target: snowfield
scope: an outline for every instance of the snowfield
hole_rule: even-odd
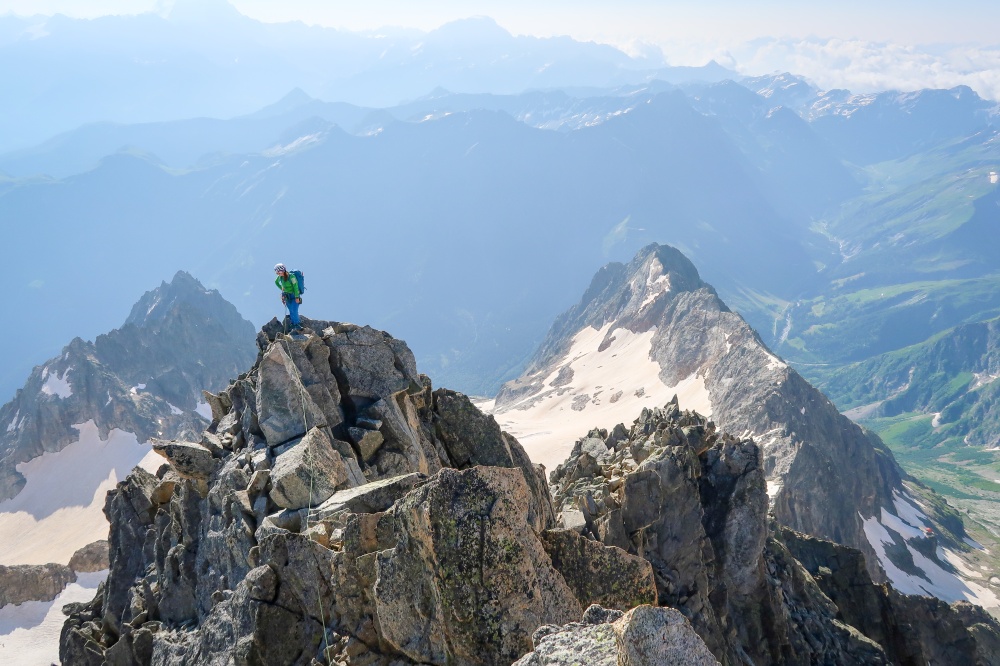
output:
[[[936,597],[948,602],[967,601],[989,609],[1000,609],[1000,600],[992,590],[973,581],[982,578],[982,574],[968,568],[959,553],[939,546],[936,550],[938,560],[948,563],[950,571],[917,550],[907,540],[925,538],[923,530],[931,525],[930,521],[909,496],[893,491],[893,502],[898,515],[881,510],[881,519],[874,517],[863,519],[865,534],[894,588],[903,593]],[[902,570],[888,558],[886,547],[899,543],[893,532],[900,536],[915,565],[923,574],[912,574]]]
[[[103,510],[106,494],[138,464],[154,472],[164,460],[145,444],[140,444],[134,434],[115,429],[103,440],[93,420],[74,426],[80,433],[79,439],[58,452],[49,452],[17,467],[27,480],[25,487],[16,497],[0,503],[0,565],[58,563],[67,564],[75,551],[94,541],[107,538],[108,526]]]
[[[10,605],[0,608],[0,663],[9,665],[40,666],[59,663],[59,637],[65,618],[61,611],[64,604],[86,602],[93,600],[98,584],[108,576],[108,570],[99,572],[79,574],[76,582],[69,585],[51,602],[31,601],[16,606]]]
[[[681,408],[694,410],[711,417],[712,407],[703,377],[693,375],[672,386],[667,386],[659,377],[661,367],[650,356],[655,328],[642,333],[634,333],[625,329],[614,329],[612,343],[601,351],[600,347],[614,324],[610,323],[599,329],[589,327],[576,334],[567,353],[553,365],[555,369],[545,378],[542,392],[505,407],[494,415],[500,427],[517,438],[533,462],[543,464],[549,473],[567,457],[576,441],[593,428],[612,428],[620,422],[629,427],[644,407],[662,407],[677,393]],[[565,383],[559,377],[570,377]]]

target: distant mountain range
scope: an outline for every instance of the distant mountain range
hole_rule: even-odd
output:
[[[369,33],[356,33],[295,23],[265,24],[243,16],[225,0],[181,0],[167,15],[107,16],[92,20],[77,20],[64,16],[0,17],[0,73],[7,91],[0,105],[0,152],[27,147],[89,122],[139,123],[202,117],[233,117],[258,109],[297,86],[323,99],[375,106],[391,106],[441,87],[457,92],[513,94],[526,90],[569,86],[598,87],[639,83],[658,78],[672,81],[721,80],[734,74],[714,63],[702,68],[670,67],[660,58],[632,57],[613,47],[561,38],[515,37],[486,17],[457,21],[427,33],[391,28]]]
[[[957,364],[948,351],[969,342],[969,331],[1000,316],[1000,137],[997,104],[965,88],[855,94],[846,90],[822,90],[791,72],[744,78],[720,67],[672,68],[654,56],[634,58],[608,46],[512,36],[487,18],[459,21],[427,34],[393,29],[362,35],[295,24],[267,25],[248,19],[222,1],[179,3],[171,13],[81,21],[64,17],[0,18],[0,68],[6,91],[0,109],[0,222],[10,294],[0,310],[16,332],[0,350],[0,399],[6,399],[70,338],[92,339],[121,322],[144,289],[183,268],[201,276],[258,325],[283,312],[270,269],[279,260],[307,272],[309,288],[303,309],[394,331],[410,343],[422,367],[441,382],[472,394],[491,394],[522,372],[554,317],[572,305],[600,265],[627,261],[647,243],[670,243],[695,261],[726,303],[745,318],[767,345],[847,410],[881,403],[881,409],[850,413],[881,434],[905,467],[987,523],[1000,522],[992,508],[1000,472],[991,438],[999,430],[983,360]],[[935,367],[898,396],[902,371]]]

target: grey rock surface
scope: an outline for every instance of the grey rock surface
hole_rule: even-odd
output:
[[[717,666],[718,662],[681,613],[671,608],[660,608],[644,605],[632,609],[612,625],[615,634],[619,666]]]
[[[475,467],[462,472],[446,469],[391,508],[384,518],[393,526],[396,548],[379,552],[377,559],[377,581],[372,592],[384,638],[397,650],[417,663],[509,664],[531,648],[531,635],[539,625],[577,620],[584,612],[571,590],[551,564],[527,512],[530,492],[519,470],[491,467]]]
[[[351,325],[305,320],[306,335],[284,336],[277,321],[261,330],[258,362],[222,392],[207,397],[214,419],[195,446],[171,444],[169,462],[155,476],[137,469],[110,494],[105,510],[112,525],[110,577],[93,602],[71,608],[62,639],[63,658],[88,663],[309,663],[312,659],[361,664],[407,664],[415,616],[400,609],[435,598],[444,603],[433,640],[451,660],[457,653],[487,663],[508,663],[530,649],[530,636],[539,624],[577,620],[582,608],[544,550],[538,535],[555,522],[546,482],[518,444],[460,393],[433,390],[427,378],[417,374],[408,348],[387,334]],[[380,447],[360,451],[358,430],[383,437]],[[463,542],[455,544],[436,529],[448,523],[450,513]],[[470,607],[497,623],[469,624]],[[204,457],[205,467],[191,464],[188,448]],[[429,506],[437,518],[430,525],[420,517]],[[484,581],[477,562],[493,573]],[[484,647],[496,639],[500,652]],[[302,425],[313,425],[302,440]]]
[[[277,456],[269,473],[271,486],[270,497],[280,507],[287,509],[298,509],[316,506],[326,500],[337,490],[350,484],[346,463],[334,447],[326,428],[314,427],[302,438]]]
[[[718,431],[706,419],[671,402],[664,409],[644,410],[625,434],[612,439],[607,431],[592,431],[580,440],[570,457],[552,473],[553,496],[561,516],[578,509],[585,517],[584,535],[642,557],[651,563],[657,590],[657,605],[674,607],[684,615],[718,661],[724,664],[757,663],[889,663],[881,647],[838,619],[836,607],[769,531],[766,491],[760,451],[752,440],[736,438]],[[587,441],[614,441],[600,464],[585,450]]]
[[[19,605],[28,601],[51,601],[70,583],[76,581],[76,575],[70,567],[57,564],[47,564],[43,565],[20,565],[8,566],[0,565],[0,608],[9,605]]]
[[[166,441],[154,439],[150,441],[154,451],[165,458],[177,474],[184,478],[204,481],[208,479],[218,466],[218,462],[211,451],[197,443],[178,441]]]
[[[313,372],[338,386],[308,392],[318,414],[343,414],[343,423],[308,431],[336,465],[312,464],[302,441],[270,442],[260,426],[260,364],[241,376],[213,401],[220,409],[202,438],[219,444],[216,467],[208,478],[184,478],[169,464],[154,475],[137,468],[108,495],[110,574],[93,601],[69,606],[59,648],[65,664],[337,664],[343,666],[406,666],[433,664],[511,664],[534,650],[530,663],[564,663],[575,644],[600,663],[614,651],[615,664],[683,659],[691,663],[890,664],[884,648],[860,630],[870,609],[863,604],[853,615],[833,602],[769,522],[762,456],[753,440],[725,435],[697,414],[682,412],[676,403],[642,413],[632,426],[587,433],[547,486],[518,443],[458,393],[432,389],[429,378],[411,377],[403,343],[347,325],[306,320],[306,334],[287,338],[273,321],[260,335],[261,361],[280,344],[284,376],[291,385]],[[984,655],[1000,632],[960,606],[947,615],[973,635]],[[369,461],[347,439],[351,427],[384,434],[384,443]],[[384,363],[386,378],[358,371],[356,391],[344,379],[356,370],[336,365],[343,358]],[[935,656],[950,648],[945,635],[929,631],[922,654]],[[321,495],[311,497],[302,472],[322,468]],[[622,611],[582,607],[597,599]],[[911,602],[892,598],[889,614]],[[316,345],[348,347],[325,355]],[[554,523],[575,515],[572,530]],[[320,406],[324,395],[341,402]],[[267,395],[288,395],[277,385]],[[328,374],[313,363],[330,362]],[[395,393],[372,395],[375,386]]]
[[[74,572],[81,573],[102,571],[108,569],[110,565],[109,554],[109,545],[107,540],[100,540],[87,545],[76,551],[70,560],[69,566]]]
[[[584,664],[588,666],[715,666],[719,663],[682,614],[675,609],[641,605],[623,613],[610,613],[598,606],[590,607],[582,621],[556,627],[544,627],[536,633],[534,650],[517,661],[513,666],[576,666]]]

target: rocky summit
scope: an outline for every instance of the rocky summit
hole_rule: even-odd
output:
[[[258,334],[258,361],[224,391],[207,396],[213,421],[197,439],[160,441],[155,448],[166,460],[155,475],[138,467],[108,495],[105,511],[111,524],[110,575],[92,602],[67,606],[59,657],[67,664],[332,664],[344,665],[479,664],[594,664],[850,664],[911,663],[960,645],[972,663],[996,663],[995,642],[1000,628],[988,615],[926,599],[903,597],[867,579],[863,553],[786,530],[768,518],[764,458],[753,440],[726,434],[676,403],[637,414],[631,425],[587,434],[553,475],[551,489],[519,443],[460,393],[431,387],[404,342],[369,327],[305,319],[306,334],[284,335],[275,319]],[[949,623],[949,644],[931,629],[941,619]]]
[[[76,338],[58,356],[36,368],[12,401],[0,408],[0,501],[15,497],[26,483],[17,466],[45,454],[58,452],[81,437],[80,426],[91,421],[103,439],[114,429],[135,434],[141,442],[157,436],[193,435],[203,430],[206,420],[198,411],[203,388],[219,389],[252,361],[254,328],[217,291],[209,290],[187,273],[178,272],[172,280],[145,294],[133,308],[124,325],[90,342]]]
[[[557,319],[522,378],[507,384],[496,398],[494,413],[503,427],[522,439],[531,457],[553,465],[565,456],[581,428],[613,428],[618,423],[629,423],[642,408],[662,406],[676,394],[684,406],[711,418],[720,429],[756,440],[771,510],[779,522],[801,532],[861,549],[873,580],[889,580],[907,592],[936,595],[949,601],[970,598],[987,607],[1000,607],[1000,600],[984,584],[961,574],[962,555],[972,548],[959,517],[929,490],[909,480],[879,438],[840,414],[834,404],[767,348],[755,331],[721,301],[713,288],[701,280],[695,266],[675,248],[651,244],[627,264],[611,263],[599,271],[579,303]],[[934,531],[934,543],[927,544],[926,529]]]

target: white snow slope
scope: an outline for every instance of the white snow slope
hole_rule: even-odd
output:
[[[494,414],[501,428],[515,436],[525,449],[532,461],[544,465],[548,473],[565,459],[576,441],[593,428],[612,428],[620,422],[629,427],[644,407],[662,407],[677,393],[681,409],[692,409],[706,416],[711,416],[712,408],[703,377],[695,375],[684,379],[675,386],[666,386],[659,377],[660,367],[650,356],[655,328],[640,334],[619,328],[613,332],[614,340],[606,349],[598,350],[613,324],[609,322],[600,329],[588,327],[576,334],[568,352],[554,365],[555,370],[544,380],[544,391],[508,406]],[[560,386],[557,378],[566,366],[572,370],[572,379]]]
[[[0,664],[11,666],[43,666],[59,663],[59,637],[65,618],[61,611],[64,604],[80,602],[88,602],[93,599],[99,583],[107,577],[108,571],[79,574],[77,582],[69,584],[52,602],[31,601],[18,605],[10,605],[0,608]]]
[[[27,483],[21,492],[13,498],[0,503],[0,565],[60,563],[67,564],[75,551],[94,541],[107,538],[108,526],[103,510],[106,494],[139,463],[153,472],[164,461],[145,444],[140,444],[134,434],[113,429],[107,439],[101,439],[95,422],[89,421],[75,426],[80,434],[79,439],[58,452],[47,453],[17,467],[18,471],[25,476]]]
[[[952,550],[938,546],[935,553],[938,561],[934,561],[917,550],[912,544],[914,540],[927,538],[923,529],[932,526],[931,522],[912,497],[894,491],[894,503],[898,516],[883,509],[879,518],[874,516],[864,520],[864,531],[893,587],[902,593],[936,597],[948,602],[967,601],[989,609],[1000,609],[1000,599],[984,584],[979,584],[973,579],[984,578],[982,574],[967,567],[960,554]],[[888,556],[886,546],[900,543],[904,545],[922,574],[903,571]]]

